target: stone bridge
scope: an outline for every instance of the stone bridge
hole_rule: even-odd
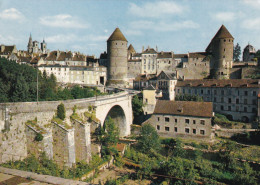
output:
[[[132,113],[132,95],[125,91],[114,94],[83,99],[68,100],[60,101],[27,102],[9,103],[1,103],[0,106],[0,163],[10,160],[19,160],[25,158],[30,151],[28,144],[29,138],[26,129],[27,128],[25,123],[29,120],[37,120],[37,124],[44,127],[51,123],[51,121],[56,114],[57,106],[61,103],[63,103],[66,109],[66,116],[65,121],[70,122],[70,116],[72,115],[74,107],[77,107],[76,113],[80,115],[89,110],[89,106],[95,107],[96,112],[96,116],[100,121],[102,126],[109,115],[118,126],[120,131],[120,136],[126,136],[130,134],[130,126],[133,120]],[[70,136],[64,139],[70,144],[72,138],[75,142],[75,147],[78,141],[76,138],[77,133]],[[54,138],[47,142],[51,145],[53,144]],[[46,147],[45,143],[41,150],[44,150]],[[71,151],[70,147],[68,143],[67,149]],[[86,134],[85,136],[85,140],[89,140]],[[73,157],[74,153],[69,155]],[[84,143],[88,143],[91,141],[87,141]],[[54,137],[53,132],[51,137]],[[78,132],[76,129],[74,133]],[[65,131],[68,133],[72,131]]]

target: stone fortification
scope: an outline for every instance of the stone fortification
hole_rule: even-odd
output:
[[[60,101],[38,102],[5,103],[0,104],[0,163],[17,160],[21,160],[25,158],[30,154],[38,156],[43,152],[45,152],[48,158],[53,159],[59,163],[70,166],[77,160],[82,160],[89,161],[91,155],[91,140],[90,135],[92,123],[96,129],[97,124],[103,124],[106,118],[106,116],[115,105],[120,106],[124,115],[125,119],[122,123],[127,125],[125,126],[120,126],[126,130],[122,130],[123,135],[129,134],[130,126],[132,119],[131,97],[125,92],[94,98]],[[52,120],[56,117],[57,106],[61,103],[64,104],[66,111],[66,118],[62,123],[58,123]],[[92,107],[96,109],[96,117],[92,115],[91,119],[88,118],[89,107]],[[38,133],[44,137],[39,141],[34,140]],[[76,107],[76,111],[77,117],[71,117],[75,112]],[[99,151],[95,149],[92,149],[94,151]]]

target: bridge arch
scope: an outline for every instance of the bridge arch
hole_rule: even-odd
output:
[[[106,99],[101,101],[97,101],[95,102],[96,112],[96,116],[100,121],[102,127],[105,121],[108,117],[109,116],[114,120],[116,124],[119,128],[120,133],[120,137],[130,135],[130,126],[132,123],[133,119],[132,106],[132,102],[131,104],[132,97],[130,96],[124,95],[119,97],[111,99]]]
[[[126,129],[127,125],[126,116],[124,111],[122,107],[118,105],[114,105],[108,112],[104,121],[104,122],[109,118],[107,117],[111,117],[111,118],[119,129],[119,135],[121,136],[125,136],[126,134],[125,132],[127,128]]]

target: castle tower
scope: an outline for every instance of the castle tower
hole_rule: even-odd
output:
[[[43,38],[43,42],[41,44],[41,52],[44,54],[48,53],[47,52],[47,45],[44,39]]]
[[[132,45],[131,43],[128,48],[128,58],[129,60],[132,56],[132,55],[136,53],[136,52],[133,46]]]
[[[233,43],[234,39],[233,37],[224,25],[222,25],[216,34],[211,41],[209,45],[206,50],[207,53],[211,54],[212,57],[210,63],[210,74],[212,78],[217,79],[229,79],[230,75],[230,69],[232,68],[233,58]]]
[[[28,42],[27,49],[28,53],[31,53],[29,54],[33,53],[33,46],[32,37],[30,33],[29,41]]]
[[[124,84],[126,80],[127,76],[127,50],[128,52],[127,45],[128,42],[122,33],[119,28],[116,28],[107,41],[107,45],[108,65],[108,79],[111,84],[115,83],[119,83]]]

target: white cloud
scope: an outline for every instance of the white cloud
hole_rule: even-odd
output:
[[[217,13],[211,16],[213,17],[213,18],[219,21],[226,22],[224,21],[228,22],[233,21],[236,19],[236,14],[233,12],[220,12],[218,13]]]
[[[11,9],[6,9],[1,12],[0,13],[0,19],[12,20],[16,20],[21,21],[24,19],[24,15],[21,12],[14,8],[9,8]]]
[[[4,35],[6,36],[0,35],[0,43],[2,44],[11,45],[15,45],[13,44],[18,43],[16,42],[21,40],[12,36],[10,36]]]
[[[137,5],[133,3],[130,3],[129,13],[130,13],[136,16],[143,17],[153,17],[153,18],[157,17],[161,17],[167,15],[179,14],[183,12],[184,10],[184,8],[176,3],[175,2],[167,1],[159,1],[155,2],[147,2],[140,6]]]
[[[256,8],[260,9],[260,0],[242,0],[243,3],[248,5],[254,8]]]
[[[195,29],[199,28],[199,24],[196,23],[190,20],[186,20],[181,22],[162,22],[164,21],[159,22],[147,21],[139,20],[141,21],[134,21],[130,23],[130,27],[136,28],[136,30],[146,30],[163,31],[175,31],[185,29]]]
[[[75,35],[73,34],[59,34],[57,35],[49,36],[45,38],[45,39],[47,43],[67,43],[77,41],[80,39]]]
[[[242,26],[244,28],[252,30],[260,30],[260,17],[258,18],[253,18],[243,21]]]
[[[40,23],[47,26],[53,27],[70,28],[87,28],[89,25],[85,23],[84,23],[76,17],[74,17],[68,14],[60,14],[58,15],[52,16],[48,16],[40,17]]]
[[[56,34],[58,35],[49,36],[45,38],[46,42],[53,43],[68,43],[83,42],[87,42],[91,41],[96,42],[105,42],[108,38],[108,36],[106,35],[88,35],[78,36],[74,34]]]
[[[88,40],[92,41],[96,41],[101,42],[99,41],[105,42],[108,38],[108,36],[106,35],[102,36],[104,35],[99,36],[92,35],[87,37],[90,39]]]
[[[129,36],[131,35],[132,36],[136,36],[143,35],[143,34],[140,30],[130,29],[128,30],[127,31],[126,29],[125,34]]]

